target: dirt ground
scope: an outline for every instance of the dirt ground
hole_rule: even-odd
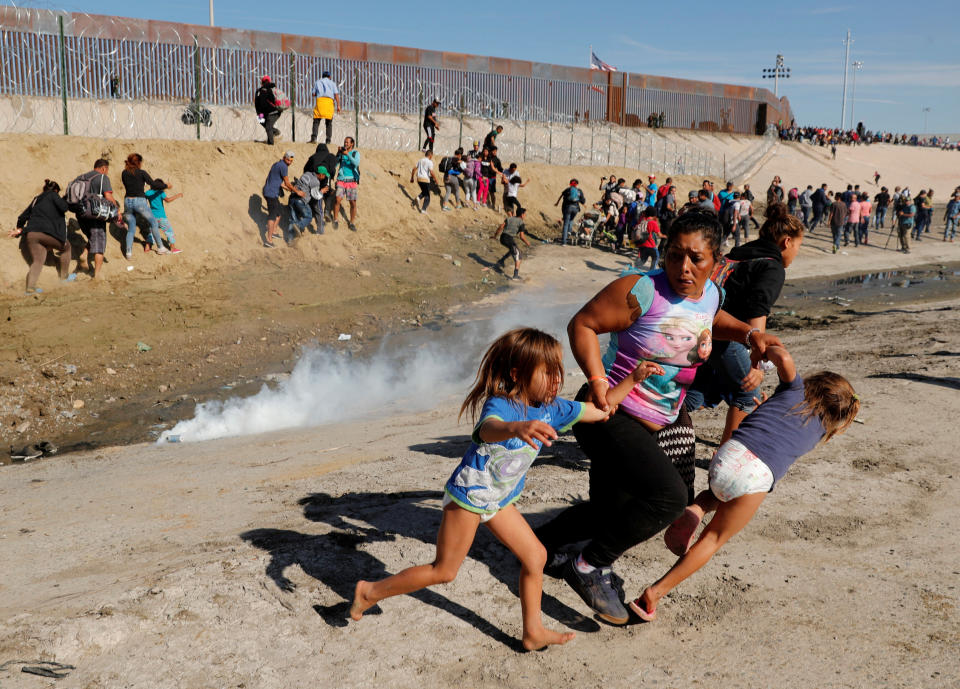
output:
[[[503,251],[489,236],[501,218],[491,210],[440,212],[437,199],[426,218],[409,207],[417,188],[408,181],[417,154],[362,150],[363,188],[357,232],[328,227],[325,236],[306,235],[294,249],[263,250],[257,238],[265,216],[259,192],[266,171],[281,151],[261,144],[116,140],[28,135],[0,135],[0,155],[19,164],[0,169],[0,184],[7,191],[0,201],[0,232],[4,235],[45,176],[67,182],[100,155],[114,161],[110,174],[117,188],[125,154],[136,149],[145,157],[145,168],[187,194],[168,208],[183,254],[161,257],[136,250],[132,261],[124,260],[118,230],[110,238],[100,281],[81,275],[73,285],[59,285],[51,268],[40,277],[44,295],[22,296],[25,268],[13,239],[0,242],[0,445],[18,447],[45,440],[71,450],[142,441],[172,422],[189,415],[196,401],[256,390],[266,377],[288,371],[304,347],[336,343],[340,333],[350,334],[352,348],[384,333],[431,323],[453,305],[467,303],[507,284],[503,274],[488,269]],[[772,175],[781,174],[787,187],[825,181],[835,187],[846,180],[870,186],[875,168],[890,177],[901,175],[914,187],[952,188],[955,154],[935,150],[886,146],[841,147],[835,162],[824,148],[784,143],[748,179],[761,199]],[[599,177],[613,172],[631,181],[649,171],[614,168],[529,164],[520,169],[529,184],[520,192],[532,236],[549,240],[558,236],[558,210],[552,203],[571,177],[579,177],[589,200],[596,199]],[[791,274],[795,276],[896,267],[958,258],[959,246],[926,241],[908,257],[883,249],[884,234],[874,234],[874,245],[832,257],[822,232],[810,238]],[[313,145],[289,144],[298,156],[292,170],[300,171]],[[681,194],[700,185],[701,179],[676,176]],[[539,255],[549,259],[555,247],[539,246]]]
[[[0,470],[0,667],[8,660],[52,660],[77,666],[59,685],[82,687],[245,687],[494,685],[512,687],[554,686],[931,687],[960,686],[956,657],[960,537],[953,526],[959,468],[947,411],[956,406],[960,298],[918,304],[829,306],[831,317],[774,324],[803,371],[829,368],[846,374],[863,398],[862,423],[803,458],[765,502],[755,520],[702,570],[661,603],[659,621],[616,628],[598,621],[563,582],[545,581],[543,614],[549,626],[578,632],[571,644],[541,653],[521,653],[516,560],[482,530],[457,580],[449,585],[388,601],[356,624],[345,618],[354,583],[432,559],[442,485],[467,445],[469,428],[455,419],[460,399],[439,383],[417,414],[392,407],[353,421],[196,443],[146,444],[151,427],[191,416],[194,400],[253,392],[271,374],[289,371],[305,343],[348,348],[397,330],[427,330],[477,304],[478,314],[525,308],[535,320],[539,303],[558,307],[549,326],[558,333],[577,307],[618,272],[626,260],[604,251],[538,245],[518,285],[486,268],[501,248],[487,238],[496,216],[434,218],[426,226],[399,202],[353,234],[346,229],[273,254],[250,248],[253,220],[222,229],[204,245],[221,263],[184,253],[184,266],[137,255],[134,271],[120,270],[114,242],[106,280],[53,289],[40,298],[14,296],[23,272],[4,243],[2,394],[4,443],[50,439],[85,450]],[[787,281],[956,260],[954,245],[926,241],[907,257],[874,244],[834,256],[822,231],[808,237]],[[519,508],[535,524],[587,494],[586,459],[567,435],[535,463]],[[657,538],[632,549],[617,565],[628,595],[637,593],[673,562]],[[573,169],[560,169],[530,192],[534,232],[552,237],[550,204]],[[723,426],[720,412],[697,413],[698,458],[707,461]],[[0,673],[4,687],[32,687],[44,681],[12,666]],[[370,162],[378,179],[391,177],[385,155]],[[570,369],[567,393],[582,384],[582,375]],[[397,155],[394,173],[410,167],[410,156]],[[357,339],[337,344],[339,332]]]

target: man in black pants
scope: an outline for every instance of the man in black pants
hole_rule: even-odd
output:
[[[494,146],[489,149],[489,159],[490,163],[489,172],[489,188],[488,205],[497,211],[496,190],[496,179],[504,174],[504,170],[501,162],[497,154],[498,148]]]
[[[424,150],[433,152],[436,132],[440,127],[436,111],[440,104],[439,98],[433,98],[431,104],[427,106],[424,113],[423,128],[426,134],[426,140],[424,144]]]

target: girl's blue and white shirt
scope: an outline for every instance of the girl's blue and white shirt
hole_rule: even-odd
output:
[[[547,404],[529,406],[517,401],[501,397],[492,397],[484,403],[479,420],[474,428],[471,446],[446,484],[445,490],[450,499],[463,509],[482,514],[493,514],[515,501],[523,490],[526,474],[539,452],[541,442],[534,440],[537,450],[517,437],[493,443],[483,442],[479,436],[479,429],[486,420],[495,419],[507,422],[539,420],[551,425],[558,433],[565,432],[584,416],[585,404],[558,398]]]

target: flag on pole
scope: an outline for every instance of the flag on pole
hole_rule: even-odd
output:
[[[616,68],[602,61],[591,49],[590,58],[590,68],[593,70],[598,70],[608,72],[613,72],[617,71]]]

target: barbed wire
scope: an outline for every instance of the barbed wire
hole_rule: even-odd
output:
[[[293,104],[276,125],[283,135],[297,141],[309,140],[312,126],[312,83],[329,70],[338,84],[344,109],[334,121],[335,138],[353,134],[365,147],[392,150],[416,150],[422,141],[420,121],[425,104],[435,96],[442,98],[441,117],[457,129],[457,144],[484,137],[488,124],[505,124],[509,133],[498,140],[502,157],[520,161],[613,165],[659,170],[671,174],[723,174],[723,159],[649,130],[607,124],[604,91],[590,84],[324,57],[251,49],[238,40],[214,42],[206,35],[188,35],[169,22],[147,23],[115,17],[12,6],[0,8],[0,130],[5,132],[135,138],[233,140],[265,139],[264,132],[252,108],[254,92],[262,76],[270,76]],[[718,123],[707,122],[712,128],[728,128],[733,106],[724,108],[719,100],[710,107]],[[449,127],[438,134],[438,144],[447,145],[452,136]],[[683,113],[670,113],[673,118],[683,122]]]

